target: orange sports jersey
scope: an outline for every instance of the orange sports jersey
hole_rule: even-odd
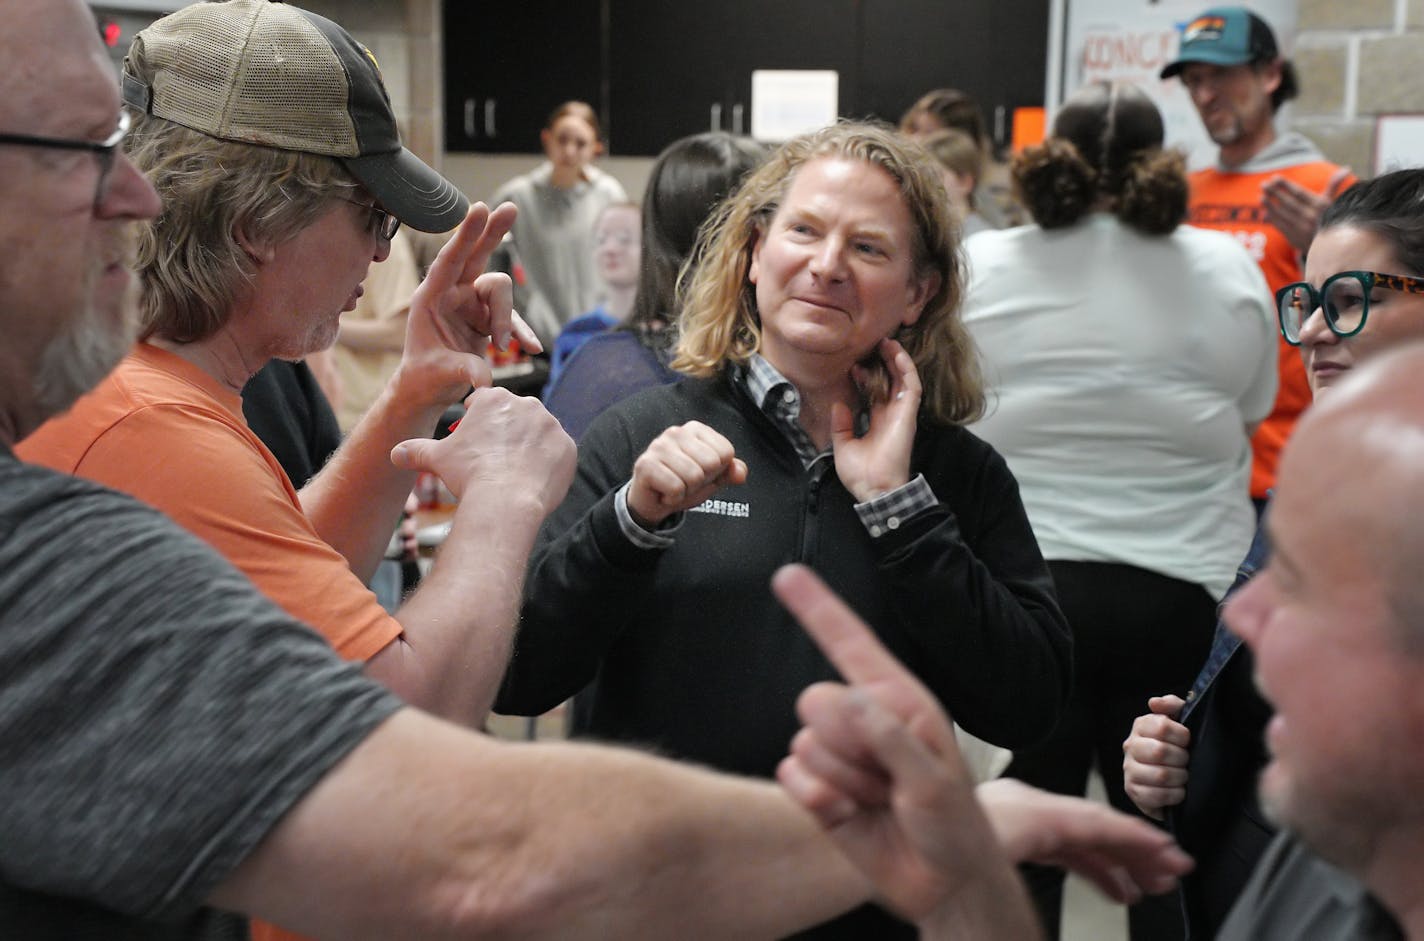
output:
[[[1281,176],[1317,193],[1325,192],[1339,167],[1322,159],[1262,170],[1227,171],[1215,166],[1194,172],[1190,177],[1188,221],[1195,226],[1223,231],[1237,238],[1260,266],[1272,293],[1272,310],[1276,289],[1303,278],[1298,252],[1276,228],[1265,221],[1261,187],[1271,178]],[[1311,396],[1298,350],[1278,336],[1278,359],[1279,379],[1277,397],[1271,414],[1261,423],[1252,440],[1253,456],[1251,496],[1263,499],[1274,484],[1279,455],[1301,412],[1310,404]],[[1337,188],[1341,190],[1357,180],[1352,174]]]

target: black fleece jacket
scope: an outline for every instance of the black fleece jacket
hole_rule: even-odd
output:
[[[1035,742],[1051,732],[1069,691],[1071,638],[1009,470],[993,448],[962,428],[934,424],[922,414],[910,474],[923,473],[940,504],[875,538],[868,533],[829,460],[805,469],[791,446],[742,389],[725,375],[646,391],[619,404],[596,420],[581,443],[577,475],[566,499],[544,524],[531,557],[516,649],[496,708],[503,713],[539,714],[580,690],[574,732],[651,746],[664,753],[743,773],[770,777],[798,726],[793,701],[808,684],[835,677],[834,670],[769,592],[770,575],[782,564],[799,560],[819,572],[939,698],[966,731],[1010,749]],[[746,484],[721,489],[704,507],[688,512],[671,549],[638,549],[619,530],[612,497],[644,449],[666,427],[696,419],[725,434],[750,470]]]

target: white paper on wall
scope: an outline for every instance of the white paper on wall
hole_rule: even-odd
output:
[[[751,136],[760,141],[776,143],[835,122],[838,114],[838,72],[831,70],[754,70],[752,74],[751,115]]]

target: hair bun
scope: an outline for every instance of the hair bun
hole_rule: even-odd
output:
[[[1045,229],[1062,228],[1073,224],[1087,212],[1095,200],[1098,182],[1098,173],[1081,155],[1073,144],[1061,138],[1050,138],[1042,144],[1025,150],[1013,162],[1012,175],[1019,197],[1037,224]]]
[[[1117,205],[1117,216],[1126,224],[1147,234],[1160,235],[1173,231],[1184,219],[1188,200],[1188,186],[1183,155],[1174,150],[1148,150],[1134,155],[1124,168],[1122,185]]]

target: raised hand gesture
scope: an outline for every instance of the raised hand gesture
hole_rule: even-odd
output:
[[[896,340],[881,340],[879,353],[886,365],[890,380],[889,393],[885,400],[871,404],[869,430],[860,439],[854,436],[852,411],[842,403],[833,404],[831,416],[831,435],[836,473],[842,483],[858,502],[865,502],[905,484],[909,479],[910,457],[915,435],[922,388],[913,359]],[[863,368],[856,365],[853,378],[863,384]]]
[[[484,271],[493,253],[513,225],[517,212],[513,204],[506,203],[492,211],[479,202],[473,204],[456,232],[439,253],[428,274],[412,296],[405,345],[398,376],[400,393],[423,405],[444,406],[459,400],[471,388],[489,386],[492,377],[484,355],[491,339],[500,350],[506,348],[512,335],[524,346],[537,351],[542,348],[533,332],[512,309],[512,284],[507,274]]]
[[[694,421],[664,430],[634,462],[633,474],[627,495],[628,509],[639,524],[651,528],[673,514],[697,506],[723,485],[743,483],[747,475],[746,463],[736,458],[732,444],[723,436],[705,424]]]

